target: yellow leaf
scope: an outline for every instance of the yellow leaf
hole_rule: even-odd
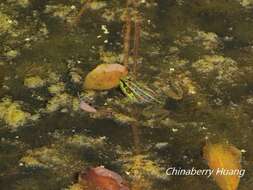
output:
[[[87,75],[84,82],[84,88],[88,89],[99,90],[107,90],[115,87],[118,86],[121,78],[127,75],[128,71],[127,72],[127,68],[122,65],[118,64],[102,64],[98,66]]]
[[[240,165],[241,157],[241,152],[235,147],[230,145],[222,144],[212,144],[208,143],[204,148],[203,150],[204,158],[208,161],[208,165],[212,170],[213,168],[213,173],[212,175],[219,187],[223,190],[236,190],[239,184],[240,178],[241,163]]]

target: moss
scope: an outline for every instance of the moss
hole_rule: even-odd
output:
[[[9,98],[4,98],[6,99],[2,99],[2,101],[0,104],[0,119],[1,119],[8,125],[13,128],[16,128],[25,124],[31,115],[30,113],[26,112],[21,109],[21,105],[16,102],[12,102]]]
[[[33,77],[28,77],[24,79],[24,85],[29,88],[36,88],[41,87],[45,85],[45,81],[39,76],[31,76]]]

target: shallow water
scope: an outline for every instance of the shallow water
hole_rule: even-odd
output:
[[[82,82],[87,73],[100,63],[121,62],[122,42],[122,29],[123,21],[119,19],[126,4],[122,1],[103,1],[105,6],[100,8],[92,8],[86,11],[77,26],[73,27],[68,20],[76,16],[81,6],[80,1],[43,1],[37,0],[22,4],[21,0],[0,2],[0,14],[4,13],[11,20],[16,20],[16,24],[10,26],[0,25],[1,52],[0,67],[1,103],[5,102],[7,97],[20,105],[22,111],[30,113],[25,122],[14,127],[0,113],[0,189],[50,189],[71,189],[71,185],[77,182],[77,173],[88,167],[104,166],[120,174],[136,189],[168,189],[172,190],[195,189],[220,189],[213,179],[205,176],[165,176],[166,169],[170,167],[191,169],[192,167],[202,169],[209,168],[202,155],[202,149],[206,142],[221,143],[230,143],[242,151],[242,168],[246,169],[245,176],[240,180],[239,190],[253,189],[252,169],[253,147],[253,89],[253,45],[252,6],[242,6],[239,0],[189,1],[160,0],[141,3],[139,10],[142,20],[141,46],[139,52],[141,60],[138,71],[138,79],[155,88],[158,80],[161,86],[170,76],[172,81],[184,81],[185,95],[181,101],[167,101],[162,108],[156,105],[131,105],[123,102],[124,96],[118,88],[103,92],[96,92],[92,95],[91,102],[98,110],[111,110],[111,114],[92,115],[75,108],[71,101],[84,91],[85,98],[90,95],[82,88]],[[46,83],[39,87],[31,88],[24,85],[24,81],[31,76],[40,76]],[[63,82],[65,89],[52,94],[48,87]],[[74,83],[72,77],[73,72],[82,78]],[[122,115],[138,121],[133,123],[122,119]],[[52,111],[46,110],[50,102],[57,108]],[[17,56],[9,56],[10,49],[18,52]],[[59,95],[67,93],[67,98],[60,99]],[[102,24],[109,30],[109,34],[105,34]],[[105,13],[116,14],[109,18]],[[77,7],[68,12],[71,6]],[[209,70],[214,64],[216,69]],[[37,120],[31,117],[38,115]],[[190,93],[192,87],[195,93]]]

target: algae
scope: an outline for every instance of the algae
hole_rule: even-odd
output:
[[[68,159],[66,155],[61,155],[58,151],[57,149],[53,148],[42,147],[34,150],[27,151],[26,155],[22,158],[21,158],[20,162],[24,164],[27,167],[46,167],[44,168],[61,166],[65,165]]]
[[[2,34],[7,32],[11,30],[14,24],[14,23],[9,16],[1,12],[0,13],[0,33]]]
[[[95,139],[87,136],[81,135],[75,135],[71,137],[70,137],[66,140],[66,144],[71,145],[73,146],[82,148],[83,147],[91,147],[95,149],[99,148],[103,148],[103,147],[105,144],[106,137],[100,137]]]
[[[248,8],[252,7],[253,5],[253,1],[251,0],[236,0],[239,1],[242,6]]]
[[[103,8],[107,5],[106,2],[107,1],[93,1],[92,3],[91,1],[90,8],[93,10],[98,10]]]
[[[4,98],[1,100],[0,107],[0,119],[4,121],[7,125],[13,129],[15,129],[26,124],[31,115],[30,113],[23,111],[21,106],[18,102],[14,102],[10,99],[8,98]]]
[[[54,95],[55,94],[59,94],[65,90],[65,84],[62,82],[58,82],[60,83],[53,84],[48,87],[48,91],[52,94]]]
[[[85,190],[83,186],[77,183],[74,184],[65,189],[66,190]]]
[[[131,157],[127,160],[127,159],[124,159],[125,163],[127,161],[127,163],[123,165],[123,167],[126,172],[132,179],[132,189],[152,189],[153,184],[150,179],[165,179],[165,175],[160,166],[155,162],[151,160],[149,160],[147,155],[136,155]]]
[[[76,110],[80,107],[77,107],[78,101],[77,99],[73,98],[74,97],[70,95],[64,92],[65,93],[58,94],[52,97],[48,102],[45,109],[45,112],[48,113],[54,112],[61,109],[68,108]]]
[[[217,55],[209,56],[211,55],[205,55],[200,59],[192,64],[193,69],[205,80],[208,81],[213,80],[213,83],[217,86],[229,84],[234,85],[238,82],[238,78],[240,78],[241,74],[237,65],[236,61],[230,58]]]
[[[31,77],[28,77],[24,79],[24,85],[29,88],[36,88],[41,87],[45,85],[45,81],[39,76],[35,76]]]
[[[130,173],[128,174],[135,178],[142,178],[146,176],[151,176],[159,178],[160,178],[165,175],[164,174],[161,169],[155,161],[149,160],[147,155],[135,155],[137,156],[130,157],[128,163],[124,165],[126,171]]]

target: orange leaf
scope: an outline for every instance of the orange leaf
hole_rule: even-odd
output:
[[[239,150],[233,146],[224,144],[212,144],[208,143],[203,149],[204,157],[208,162],[208,166],[212,169],[214,170],[212,175],[214,178],[219,187],[223,190],[236,190],[239,184],[240,178],[241,165],[240,162],[241,158],[241,154],[240,150]]]
[[[101,90],[107,90],[115,87],[118,86],[121,78],[127,75],[128,71],[127,72],[127,68],[122,65],[118,64],[102,64],[98,66],[87,75],[84,82],[84,86],[86,89]]]

